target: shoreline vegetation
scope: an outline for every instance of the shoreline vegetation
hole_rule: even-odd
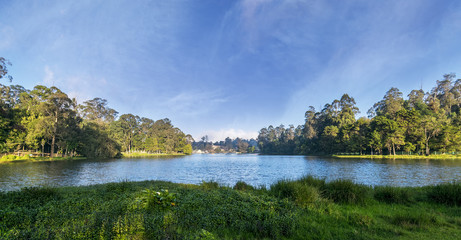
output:
[[[126,152],[122,152],[121,154],[122,158],[128,158],[147,157],[159,157],[178,156],[185,156],[189,154],[179,153],[158,153],[140,152],[130,152],[132,153]]]
[[[399,89],[394,87],[388,90],[380,101],[376,102],[366,113],[368,117],[358,117],[360,111],[357,106],[354,98],[346,94],[319,109],[310,106],[305,113],[305,123],[298,126],[290,125],[270,126],[260,129],[258,137],[258,145],[261,153],[267,154],[333,155],[337,153],[391,155],[400,158],[398,152],[415,153],[432,157],[433,153],[444,153],[448,155],[452,153],[461,154],[461,79],[452,73],[443,75],[442,80],[437,80],[434,87],[428,92],[421,89],[414,89],[405,97]],[[437,156],[434,158],[446,158]]]
[[[332,157],[342,159],[397,159],[395,160],[404,159],[417,159],[434,160],[455,159],[461,159],[461,154],[451,154],[429,155],[430,156],[423,155],[419,155],[415,154],[413,155],[331,155]]]
[[[31,156],[27,155],[19,156],[15,154],[8,154],[0,157],[0,163],[14,162],[19,161],[32,161],[36,162],[45,161],[53,161],[74,160],[83,160],[87,159],[86,157],[82,156],[71,156],[59,157],[39,156]]]
[[[255,187],[240,181],[233,186],[221,186],[216,182],[203,182],[199,185],[154,181],[110,183],[90,186],[50,188],[25,188],[19,191],[7,192],[0,192],[0,230],[0,238],[5,239],[97,239],[306,239],[459,239],[461,230],[461,183],[449,183],[436,186],[414,187],[365,186],[346,180],[326,181],[308,176],[297,180],[281,180],[268,187]]]

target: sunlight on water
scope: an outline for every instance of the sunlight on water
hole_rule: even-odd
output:
[[[337,159],[318,157],[290,156],[269,156],[226,154],[202,155],[198,154],[184,157],[164,158],[149,158],[98,160],[87,160],[44,162],[20,162],[0,164],[0,190],[5,191],[16,190],[24,187],[39,186],[73,186],[97,184],[110,182],[156,180],[161,180],[174,182],[199,184],[203,181],[216,181],[223,185],[233,186],[237,181],[244,181],[255,186],[269,186],[280,179],[296,179],[306,175],[310,175],[330,181],[336,179],[349,179],[355,182],[370,185],[415,186],[433,185],[441,183],[461,180],[461,160],[376,160],[354,159]]]

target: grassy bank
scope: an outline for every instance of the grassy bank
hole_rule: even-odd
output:
[[[122,155],[122,157],[127,158],[144,157],[156,157],[173,156],[185,156],[185,154],[181,153],[156,153],[138,152],[130,152],[132,153],[127,152],[123,152]]]
[[[11,154],[9,155],[5,155],[0,158],[0,163],[5,162],[24,161],[51,161],[70,160],[79,160],[86,159],[86,158],[81,156],[71,157],[31,157],[27,155],[23,156],[19,156]]]
[[[422,155],[371,155],[333,155],[333,157],[340,158],[352,158],[373,159],[442,159],[461,159],[461,155],[445,154],[440,154],[436,155],[428,155],[430,156]]]
[[[325,182],[311,177],[306,177],[296,181],[280,181],[267,189],[253,187],[241,182],[232,187],[223,187],[214,182],[205,182],[200,185],[188,185],[157,181],[111,183],[92,186],[56,188],[29,188],[16,192],[0,193],[0,239],[265,239],[461,239],[461,184],[447,184],[433,187],[409,188],[377,187],[373,188],[344,181]]]

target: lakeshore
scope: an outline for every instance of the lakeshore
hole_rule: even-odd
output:
[[[147,157],[161,157],[178,156],[184,156],[187,154],[181,153],[157,153],[139,152],[121,152],[122,158],[128,158]]]
[[[55,161],[74,160],[83,160],[88,158],[82,156],[66,157],[53,157],[43,156],[45,157],[37,156],[32,156],[32,157],[28,155],[18,156],[14,154],[7,154],[9,155],[5,155],[0,158],[0,163],[12,162],[21,161],[33,161],[37,162],[46,161]]]
[[[290,239],[395,239],[458,239],[461,235],[461,185],[456,183],[414,188],[384,187],[370,187],[343,180],[329,182],[311,177],[304,177],[295,181],[281,180],[267,188],[262,187],[256,188],[243,182],[239,182],[233,186],[221,186],[216,182],[203,182],[197,185],[155,181],[110,183],[90,186],[49,188],[25,188],[20,191],[4,192],[0,193],[1,204],[0,209],[0,239],[23,239],[27,238],[48,239],[97,239]]]
[[[332,157],[343,159],[415,159],[434,160],[441,159],[439,160],[448,159],[460,159],[461,161],[461,154],[436,154],[425,156],[427,155],[419,155],[413,154],[415,155],[332,155]]]

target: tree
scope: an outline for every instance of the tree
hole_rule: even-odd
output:
[[[11,62],[8,60],[2,57],[0,57],[0,79],[5,78],[9,80],[11,82],[13,78],[12,77],[11,75],[8,75],[8,66],[12,66]]]
[[[106,99],[98,98],[94,98],[94,99],[86,101],[81,105],[80,104],[78,108],[79,112],[83,119],[90,121],[95,121],[100,124],[105,123],[109,123],[115,120],[116,116],[117,116],[118,112],[113,109],[108,107],[107,105],[107,101]]]
[[[438,114],[435,116],[431,115],[427,115],[423,117],[421,122],[423,130],[424,130],[424,138],[426,155],[430,155],[430,150],[429,141],[433,138],[437,136],[441,131],[443,126],[447,123],[447,119],[445,115],[443,114]]]

